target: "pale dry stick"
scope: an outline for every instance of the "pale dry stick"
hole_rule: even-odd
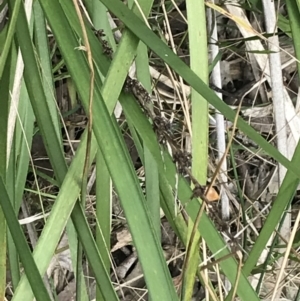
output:
[[[278,166],[277,165],[271,162],[259,155],[259,154],[262,149],[261,148],[259,149],[255,152],[249,148],[245,146],[243,146],[246,151],[247,149],[247,152],[251,153],[252,156],[249,157],[246,162],[250,161],[253,157],[257,157],[262,161],[271,165],[274,167]],[[241,142],[240,142],[235,138],[234,137],[234,141],[238,144],[242,145]],[[275,137],[272,137],[269,141],[270,144],[276,137],[276,135],[273,136]]]
[[[226,147],[225,133],[226,131],[224,127],[224,116],[220,112],[216,112],[215,117],[216,121],[217,137],[218,159],[219,161],[222,160],[223,154],[225,153]],[[219,52],[219,46],[213,42],[218,41],[217,26],[216,19],[211,9],[209,9],[208,12],[209,23],[213,27],[209,29],[212,34],[210,38],[210,45],[212,60],[216,57]],[[228,221],[230,212],[229,211],[229,200],[223,188],[221,192],[222,218]],[[221,71],[220,66],[220,62],[218,62],[212,71],[211,76],[211,83],[218,87],[222,87]],[[223,183],[226,185],[227,181],[226,171],[227,169],[227,161],[224,159],[220,168],[222,171],[220,175]],[[220,99],[222,100],[222,93],[215,92]]]
[[[248,152],[252,154],[251,155],[248,159],[248,161],[252,159],[250,158],[257,157],[264,162],[272,165],[275,167],[278,165],[273,164],[275,163],[270,162],[266,159],[259,155],[259,153],[260,153],[262,149],[259,149],[255,152],[249,148],[245,146],[243,146],[244,149],[248,151]],[[239,141],[234,138],[233,137],[234,141],[238,144],[242,144]],[[273,136],[275,137],[273,137],[268,141],[271,142],[276,138],[276,135]]]
[[[300,87],[298,87],[298,92],[297,97],[296,104],[295,108],[296,106],[296,112],[299,112],[300,110]]]
[[[172,51],[177,55],[176,48],[173,38],[170,25],[168,19],[168,17],[165,6],[165,0],[163,0],[161,1],[161,5],[163,12],[163,13],[165,20],[164,19],[166,29],[168,36],[166,37],[167,41],[169,41],[170,42]]]
[[[281,237],[281,234],[276,231],[275,230],[275,234],[281,239],[284,244],[288,245],[289,241],[290,240],[286,240],[282,235]],[[299,252],[298,252],[292,247],[291,246],[290,252],[299,260],[300,260],[300,256]]]
[[[165,65],[171,79],[174,83],[173,87],[175,88],[176,92],[177,95],[181,105],[185,118],[185,120],[187,124],[187,128],[190,136],[192,136],[192,129],[190,120],[189,108],[186,97],[182,96],[184,97],[184,100],[182,100],[181,96],[178,89],[175,84],[176,80],[174,78],[171,70],[169,66],[167,65]]]
[[[217,259],[212,262],[210,262],[205,264],[201,263],[199,266],[201,272],[202,271],[206,269],[208,269],[212,267],[216,266],[221,262],[233,256],[234,254],[235,253],[230,253],[226,255]],[[215,254],[213,255],[209,258],[209,260],[215,257],[217,255]],[[224,248],[226,248],[225,246]]]
[[[214,290],[211,287],[208,282],[208,276],[206,274],[207,270],[203,271],[205,272],[201,271],[200,272],[201,276],[203,280],[205,288],[208,292],[208,295],[205,300],[209,300],[209,296],[211,296],[214,301],[219,301]]]
[[[213,3],[208,1],[204,3],[209,7],[212,8],[217,11],[221,14],[227,17],[233,21],[237,24],[239,28],[241,27],[246,31],[252,34],[252,36],[258,36],[258,37],[266,42],[268,42],[268,38],[265,37],[260,33],[252,27],[247,18],[244,18],[245,15],[241,8],[239,4],[236,0],[233,0],[233,1],[225,3],[225,7],[229,10],[227,11],[219,6],[214,4]],[[277,46],[277,50],[280,50],[284,52],[290,57],[294,59],[299,63],[300,63],[298,59],[283,48]],[[235,7],[240,11],[236,14],[234,13],[229,9],[230,6]]]
[[[227,178],[226,174],[227,168],[227,161],[222,159],[223,154],[224,154],[226,149],[226,145],[224,121],[224,116],[220,112],[216,111],[215,115],[217,135],[218,160],[223,162],[220,167],[222,171],[220,175],[221,179],[225,186],[227,185]],[[210,8],[208,11],[208,24],[210,25],[209,32],[211,32],[210,43],[209,47],[211,51],[211,61],[213,61],[219,52],[219,46],[214,42],[218,41],[217,24],[215,14]],[[230,215],[230,211],[229,200],[225,190],[222,185],[220,193],[221,201],[221,205],[222,219],[228,220]],[[212,71],[211,76],[211,82],[216,86],[221,88],[222,84],[220,62],[218,62]],[[231,283],[226,278],[224,284],[227,291],[229,291],[231,287]],[[222,100],[222,93],[215,92],[220,99]]]
[[[148,294],[148,290],[146,290],[140,297],[137,301],[144,301],[145,300],[144,297]]]
[[[255,35],[262,36],[252,28],[243,10],[239,6],[238,2],[235,1],[230,4],[226,4],[229,13],[221,8],[208,3],[208,6],[212,7],[219,11],[235,22],[244,38],[249,38]],[[290,97],[286,89],[283,89],[285,104],[285,115],[295,141],[298,142],[300,135],[300,130],[299,125],[300,119],[297,115],[294,107]],[[253,53],[261,70],[263,70],[268,81],[271,86],[270,77],[270,70],[267,55],[260,53]],[[256,51],[266,51],[259,40],[252,40],[245,42],[249,50]],[[291,57],[296,61],[298,61],[293,55],[287,54]],[[263,37],[263,41],[267,39]],[[283,48],[282,51],[286,52]]]
[[[233,289],[232,301],[234,300],[234,296],[235,296],[238,285],[239,280],[240,278],[242,266],[242,258],[241,253],[242,252],[238,251],[236,253],[237,254],[239,259],[238,262],[239,262],[237,271],[236,278]],[[218,259],[211,263],[206,264],[208,265],[201,266],[200,271],[202,271],[211,267],[215,266],[217,267],[220,262],[229,258],[233,256],[234,254],[234,253],[230,253]],[[219,278],[218,281],[219,282],[220,282]]]
[[[96,167],[97,166],[93,167],[92,172],[89,178],[89,180],[87,184],[87,194],[89,195],[92,188],[96,180]]]
[[[287,156],[287,135],[285,129],[286,124],[284,112],[284,106],[283,85],[281,71],[281,64],[280,53],[275,51],[279,47],[279,43],[278,36],[276,35],[277,29],[277,20],[275,12],[274,2],[267,0],[263,0],[263,4],[265,13],[266,15],[265,14],[266,31],[273,34],[273,36],[269,38],[269,49],[271,52],[269,55],[270,70],[271,84],[273,100],[273,104],[275,116],[275,121],[277,137],[277,146],[279,151],[285,156]],[[279,178],[281,184],[286,172],[286,168],[279,164]]]
[[[83,0],[78,0],[78,1],[83,12],[85,16],[90,24],[91,25],[93,26],[93,23],[87,10],[83,2],[81,1]]]
[[[246,227],[245,227],[238,231],[234,237],[235,238],[239,237],[249,226],[256,235],[258,235],[259,234],[253,224],[253,222],[257,219],[261,217],[265,217],[266,216],[262,215],[264,211],[266,211],[271,204],[269,202],[259,213],[258,211],[258,215],[252,218],[248,218],[250,217],[246,214],[246,220],[247,224]],[[227,190],[228,195],[233,204],[236,208],[238,210],[240,209],[240,205],[236,200],[229,190]],[[250,201],[249,199],[248,201]]]
[[[276,35],[277,29],[277,20],[274,2],[271,0],[262,0],[265,17],[266,31],[273,34],[273,36],[268,38],[269,44],[269,49],[271,52],[269,55],[270,70],[272,94],[273,94],[273,103],[277,140],[277,147],[281,154],[287,157],[287,139],[285,111],[284,104],[283,86],[281,70],[280,52],[276,52],[279,46],[278,36]],[[291,214],[287,212],[287,213],[280,229],[280,234],[284,237],[290,237],[291,218]],[[282,288],[277,287],[279,283],[282,273],[282,268],[280,272],[277,276],[276,289],[274,291],[273,298],[279,299],[281,294]],[[279,164],[279,185],[281,185],[284,179],[286,173],[286,169],[283,165]],[[280,258],[278,261],[279,266],[284,267],[284,259]],[[279,252],[283,253],[285,249],[280,249]]]
[[[240,251],[238,251],[237,254],[239,259],[238,262],[238,269],[236,277],[236,280],[234,285],[233,290],[231,301],[234,301],[235,299],[235,297],[239,281],[241,273],[242,267],[242,256]]]
[[[248,159],[249,161],[251,158],[256,156],[257,157],[261,160],[266,163],[268,163],[274,166],[277,166],[275,165],[267,160],[268,159],[264,158],[258,154],[260,153],[262,149],[261,148],[259,149],[255,152],[249,148],[245,146],[243,146],[245,150],[248,150],[246,151],[252,154],[252,155],[253,156]],[[241,144],[238,140],[234,138],[234,140],[237,144]],[[270,139],[271,142],[274,138],[273,136],[272,139]]]
[[[224,300],[222,292],[222,281],[220,273],[219,265],[215,265],[215,270],[217,275],[217,279],[218,287],[219,291],[220,301],[223,301]]]
[[[21,225],[25,225],[31,223],[32,223],[41,219],[45,219],[44,220],[50,215],[50,211],[49,213],[44,213],[46,214],[39,213],[26,218],[19,219],[20,226]]]
[[[21,85],[22,79],[23,78],[24,64],[21,52],[19,48],[18,50],[17,61],[15,74],[14,79],[13,89],[11,95],[11,101],[9,111],[8,121],[7,134],[7,168],[9,163],[9,158],[11,150],[14,133],[16,119],[17,117],[17,110],[19,102]],[[28,23],[31,17],[32,7],[33,0],[26,0],[24,4],[25,8],[25,12]]]
[[[202,279],[203,279],[206,285],[205,286],[205,300],[209,300],[210,292],[210,290],[209,292],[210,286],[208,284],[209,275],[208,274],[208,270],[206,269],[202,272],[203,274]],[[200,235],[200,237],[202,241],[202,254],[203,260],[206,260],[208,256],[207,251],[207,245],[205,240]],[[202,213],[201,214],[202,216]],[[200,240],[199,241],[200,243]],[[201,274],[201,271],[200,272]]]
[[[177,5],[174,0],[171,0],[172,3],[176,10],[182,18],[187,25],[188,23],[188,22],[186,18],[182,13],[178,6]]]
[[[299,283],[299,275],[298,262],[296,263],[295,261],[295,266],[292,268],[290,270],[288,274],[285,278],[286,278],[286,284],[288,284],[292,285],[296,288],[298,289]],[[289,290],[289,288],[286,289]]]
[[[281,263],[281,268],[279,273],[277,279],[274,290],[273,295],[271,301],[273,301],[278,300],[277,295],[277,291],[279,288],[279,284],[281,280],[282,276],[284,272],[285,267],[288,260],[289,255],[292,247],[293,241],[297,231],[300,221],[300,211],[299,211],[296,219],[295,222],[293,229],[289,238],[289,240],[285,253],[284,257]]]

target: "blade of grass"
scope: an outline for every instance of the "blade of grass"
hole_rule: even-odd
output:
[[[204,97],[198,93],[195,89],[191,89],[192,113],[192,171],[193,175],[201,185],[205,185],[207,180],[208,152],[208,103]],[[208,56],[206,26],[205,5],[203,1],[199,1],[195,2],[191,1],[187,1],[186,5],[187,9],[189,40],[190,60],[190,69],[207,85],[208,83]]]
[[[111,219],[111,211],[112,187],[110,176],[103,157],[101,152],[98,150],[96,158],[96,214],[98,227],[96,229],[96,241],[101,257],[106,258],[105,253],[109,254],[110,248]],[[97,288],[96,297],[96,301],[105,300],[101,293],[101,291]],[[110,261],[108,257],[104,263],[108,274],[110,270]],[[105,244],[102,244],[104,240]]]
[[[146,196],[147,202],[153,223],[158,237],[161,237],[160,220],[160,204],[159,181],[159,176],[156,164],[156,162],[149,151],[145,145],[144,147],[144,160],[146,192]],[[137,78],[149,94],[151,92],[151,80],[149,70],[149,61],[147,48],[144,44],[140,43],[137,49],[136,66],[136,70]],[[135,45],[135,38],[132,43]]]
[[[10,2],[9,0],[9,6],[11,13],[12,11],[11,16],[9,20],[9,25],[8,30],[3,49],[1,49],[0,66],[0,80],[2,77],[6,62],[7,62],[9,54],[9,51],[11,47],[14,35],[16,29],[16,25],[20,7],[21,5],[21,0],[14,0],[16,1],[11,0]]]
[[[190,58],[190,67],[195,73],[204,83],[208,84],[208,58],[205,5],[204,1],[186,1],[188,25],[189,46]],[[192,116],[192,171],[193,175],[201,185],[205,185],[207,180],[208,152],[208,102],[196,91],[191,88]],[[193,292],[196,272],[200,261],[199,247],[200,241],[200,233],[193,233],[193,223],[189,220],[188,230],[189,230],[188,240],[193,239],[193,241],[187,243],[188,248],[185,258],[184,267],[182,274],[183,279],[182,282],[181,301],[191,300]],[[209,293],[205,289],[207,298]]]
[[[20,225],[15,215],[10,198],[9,197],[2,176],[0,178],[0,202],[2,209],[5,213],[6,218],[8,226],[12,235],[13,239],[19,253],[20,258],[29,281],[33,289],[35,297],[38,301],[51,301],[44,284],[42,279],[39,273],[36,265],[31,255],[31,253],[25,237]]]
[[[110,251],[111,218],[112,206],[112,185],[110,175],[101,152],[99,150],[96,157],[96,214],[98,227],[96,227],[96,242],[101,255]],[[109,25],[106,8],[99,0],[92,0],[92,10],[90,11],[95,29],[104,31],[105,39],[114,50],[116,47],[112,31]],[[105,300],[100,291],[97,287],[96,294],[96,300],[98,301]],[[108,260],[104,262],[109,274],[110,269],[110,261]],[[105,240],[105,244],[101,243]],[[103,258],[107,258],[104,255]]]
[[[2,105],[2,109],[0,112],[0,154],[1,152],[0,161],[0,176],[6,180],[7,176],[7,137],[8,119],[8,115],[10,95],[9,93],[10,89],[10,78],[11,72],[10,68],[12,61],[12,55],[10,51],[3,69],[3,76],[0,80],[0,86]],[[2,231],[0,231],[0,299],[5,299],[6,281],[6,269],[7,247],[7,242],[6,238],[7,234],[6,228],[7,228],[5,216],[1,206],[0,211],[0,224]]]

